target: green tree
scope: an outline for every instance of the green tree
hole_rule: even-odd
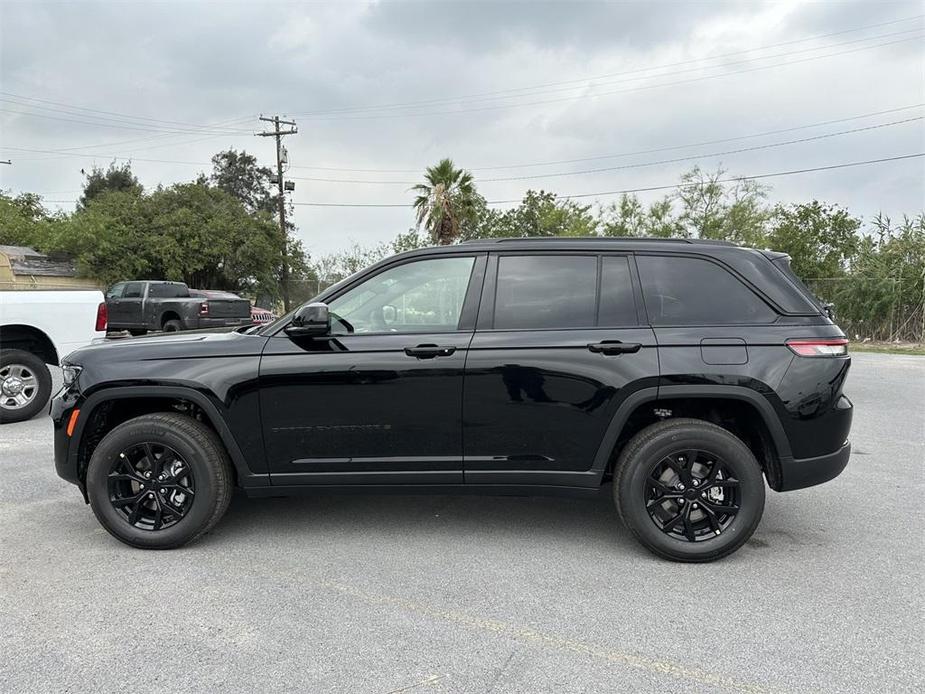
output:
[[[211,184],[240,201],[251,214],[266,214],[277,220],[278,213],[279,191],[271,184],[271,168],[259,166],[256,157],[245,152],[230,149],[212,156],[213,169],[208,178],[201,177],[199,182]],[[284,236],[279,230],[278,221],[276,238],[280,259],[276,272],[278,286],[286,277],[290,283],[290,289],[296,288],[308,278],[311,273],[307,257],[301,242],[296,236],[297,228],[293,222],[294,214],[293,206],[287,201],[286,230]],[[274,302],[278,296],[274,295],[265,298]],[[288,265],[288,273],[284,273],[284,265]]]
[[[760,246],[764,238],[765,226],[770,215],[766,203],[767,189],[753,180],[737,179],[731,182],[725,179],[726,170],[719,168],[714,172],[707,172],[696,166],[681,176],[681,184],[674,196],[680,207],[678,219],[685,237],[724,240],[747,246]]]
[[[277,201],[270,183],[271,168],[259,166],[256,158],[245,151],[229,150],[220,152],[211,158],[213,169],[208,178],[209,183],[241,201],[249,212],[264,211],[275,215],[277,208]]]
[[[791,257],[791,267],[800,278],[831,278],[843,276],[858,249],[860,221],[838,206],[826,204],[815,200],[809,203],[795,204],[776,207],[771,217],[770,228],[765,243],[768,248],[788,253]]]
[[[567,199],[560,199],[553,192],[528,190],[518,207],[503,211],[493,210],[484,205],[478,206],[475,222],[464,234],[463,238],[507,238],[569,236],[593,236],[597,234],[598,221],[591,212],[591,205],[583,205]]]
[[[618,236],[676,238],[685,236],[684,228],[674,215],[671,197],[663,198],[652,203],[646,209],[635,195],[623,194],[618,200],[600,208],[599,213],[600,233],[605,236]]]
[[[119,165],[112,161],[107,169],[94,166],[89,174],[84,173],[85,177],[83,192],[77,203],[78,210],[86,207],[90,201],[107,191],[127,192],[137,196],[142,194],[143,188],[133,173],[129,162]]]
[[[0,192],[0,245],[31,246],[41,250],[47,245],[48,240],[49,224],[52,219],[41,203],[41,197],[32,193],[22,193],[14,197]]]
[[[424,175],[425,182],[414,186],[410,189],[416,194],[414,205],[418,228],[423,227],[435,244],[446,245],[455,242],[460,236],[465,226],[473,220],[479,198],[471,173],[455,167],[452,161],[447,158],[440,161],[437,165],[427,168]]]

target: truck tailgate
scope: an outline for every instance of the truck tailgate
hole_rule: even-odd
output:
[[[218,318],[233,318],[250,319],[250,302],[245,299],[208,299],[208,313],[209,317]]]

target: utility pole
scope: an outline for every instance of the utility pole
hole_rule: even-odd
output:
[[[291,190],[294,186],[287,187],[284,183],[283,174],[283,157],[282,136],[296,134],[298,130],[294,121],[281,120],[278,116],[269,117],[259,116],[261,121],[273,123],[274,131],[256,133],[257,136],[266,137],[274,137],[276,141],[277,175],[278,193],[278,210],[280,227],[282,234],[282,254],[283,258],[282,271],[282,294],[285,312],[290,311],[289,270],[289,265],[286,221],[285,216],[285,192],[287,188]],[[281,125],[290,126],[289,130],[280,130]]]

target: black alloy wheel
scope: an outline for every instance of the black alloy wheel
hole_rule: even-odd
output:
[[[86,472],[86,488],[91,508],[102,526],[112,535],[128,545],[148,549],[169,549],[179,547],[200,537],[212,529],[227,509],[234,486],[233,470],[226,450],[216,432],[207,425],[185,414],[159,412],[139,416],[119,424],[106,434],[93,451]]]
[[[108,477],[109,498],[113,508],[123,515],[128,523],[139,529],[155,531],[170,527],[181,520],[192,505],[195,495],[195,484],[192,469],[177,451],[163,444],[154,442],[143,442],[130,446],[121,452],[112,463]]]
[[[700,542],[718,537],[729,526],[739,510],[740,485],[727,464],[721,457],[708,451],[689,449],[667,455],[654,466],[648,477],[648,487],[645,497],[647,510],[651,519],[662,532],[674,538],[690,542]]]
[[[712,561],[733,553],[747,541],[759,524],[765,504],[765,483],[762,469],[749,447],[731,432],[704,420],[677,418],[653,424],[635,435],[622,449],[614,468],[613,491],[618,511],[626,526],[647,549],[664,558],[687,562]]]

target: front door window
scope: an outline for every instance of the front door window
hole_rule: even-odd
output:
[[[330,302],[329,306],[332,319],[332,333],[341,335],[356,333],[420,333],[451,332],[457,329],[474,261],[474,257],[449,257],[405,263],[378,274]]]

